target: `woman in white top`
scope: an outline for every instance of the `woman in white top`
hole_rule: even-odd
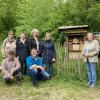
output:
[[[6,58],[8,54],[9,51],[12,50],[16,51],[16,40],[14,38],[14,33],[11,31],[8,32],[8,37],[4,40],[2,45],[1,50],[3,57]]]

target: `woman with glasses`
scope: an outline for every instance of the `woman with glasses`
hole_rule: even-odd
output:
[[[8,54],[8,53],[10,50],[14,50],[15,52],[16,48],[16,40],[14,39],[14,35],[13,31],[9,31],[8,33],[8,37],[4,40],[2,45],[1,50],[3,57],[6,58]]]
[[[16,44],[16,56],[18,57],[21,64],[22,73],[25,74],[26,74],[26,59],[29,55],[29,43],[26,37],[25,33],[22,32],[20,35],[19,39],[17,39]]]

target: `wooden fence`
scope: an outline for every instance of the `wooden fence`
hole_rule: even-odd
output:
[[[74,60],[66,61],[67,60],[63,57],[65,57],[64,48],[59,48],[61,47],[57,48],[57,60],[55,65],[54,63],[54,69],[55,67],[56,74],[58,77],[63,76],[64,76],[69,79],[73,78],[74,80],[74,78],[77,79],[75,78],[82,79],[86,78],[87,72],[85,62],[84,64],[83,60],[79,59],[77,59],[73,61]],[[100,79],[100,61],[99,61],[96,66],[97,74],[97,78]]]

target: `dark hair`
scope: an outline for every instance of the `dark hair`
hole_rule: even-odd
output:
[[[34,50],[38,51],[37,50],[36,48],[32,48],[31,51]]]
[[[15,34],[14,33],[13,31],[9,31],[8,34],[9,35],[11,33]]]
[[[15,50],[11,50],[7,53],[10,54],[14,55],[15,54]]]

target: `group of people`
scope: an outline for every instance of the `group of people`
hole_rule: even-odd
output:
[[[53,68],[52,66],[56,59],[56,55],[55,46],[51,38],[51,34],[48,32],[46,32],[44,40],[39,40],[38,35],[39,37],[39,33],[38,29],[33,29],[31,33],[31,37],[30,38],[26,37],[25,33],[21,32],[18,39],[15,39],[14,37],[14,33],[12,31],[8,32],[8,37],[4,40],[1,51],[2,51],[2,56],[3,54],[4,60],[2,62],[2,67],[3,77],[6,83],[9,84],[15,76],[16,78],[16,82],[19,86],[21,83],[22,78],[23,80],[23,75],[26,74],[30,76],[31,77],[33,86],[38,86],[38,80],[41,79],[50,79],[52,76]]]
[[[31,77],[33,86],[37,87],[38,85],[38,80],[41,79],[45,79],[47,80],[51,78],[53,70],[53,68],[52,66],[56,59],[56,55],[55,46],[51,38],[51,34],[48,32],[46,32],[45,37],[45,39],[40,41],[38,38],[39,32],[37,29],[33,29],[31,33],[32,38],[27,38],[24,32],[20,33],[20,34],[19,38],[15,40],[14,35],[14,33],[10,31],[9,33],[8,31],[8,36],[4,41],[2,47],[2,52],[4,59],[2,62],[2,70],[4,79],[6,83],[10,83],[12,79],[16,76],[16,80],[17,84],[19,84],[23,77],[21,77],[25,74],[29,75]],[[84,62],[86,63],[86,66],[88,74],[88,85],[92,87],[94,87],[96,84],[96,64],[98,61],[98,55],[100,51],[100,48],[99,41],[95,39],[93,34],[90,32],[89,31],[87,35],[87,39],[84,43],[82,54],[84,58]],[[47,66],[47,71],[46,69]]]

